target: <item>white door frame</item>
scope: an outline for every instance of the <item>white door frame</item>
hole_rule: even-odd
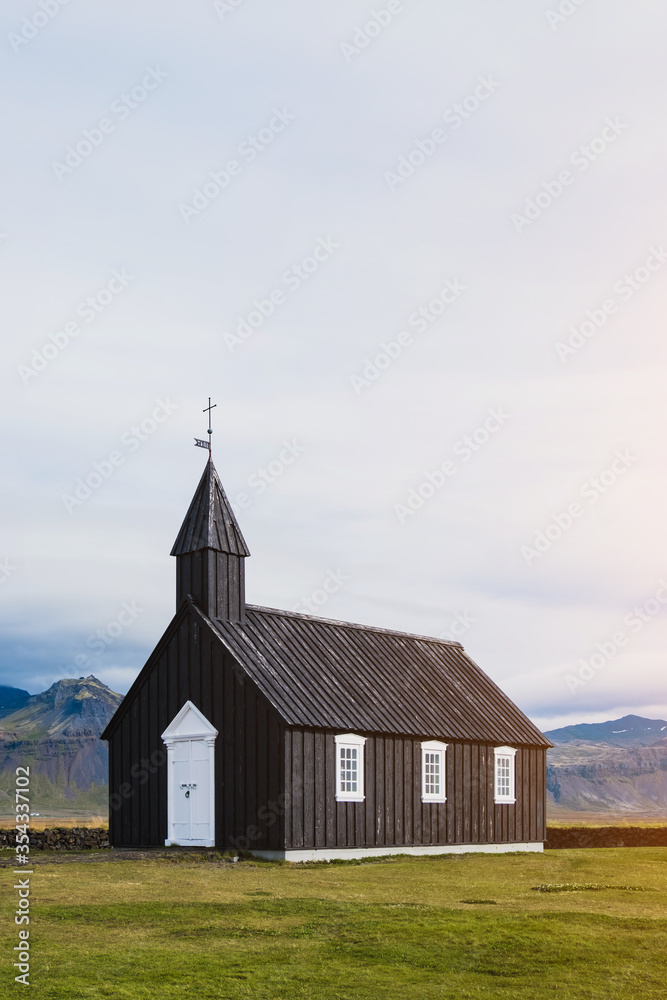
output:
[[[165,846],[177,845],[188,846],[215,846],[215,742],[218,732],[195,705],[188,699],[161,736],[167,749],[167,835]],[[174,750],[177,742],[193,741],[204,741],[208,747],[209,761],[209,829],[210,839],[192,840],[175,839],[173,835],[174,815],[174,798],[178,791],[175,786]]]

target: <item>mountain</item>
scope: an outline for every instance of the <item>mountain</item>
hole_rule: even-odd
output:
[[[555,744],[577,741],[604,743],[611,746],[628,747],[650,746],[667,740],[667,722],[663,720],[652,720],[632,715],[628,715],[616,721],[592,724],[579,724],[551,731],[544,734]]]
[[[92,676],[60,680],[43,693],[32,696],[18,688],[0,687],[0,814],[9,818],[14,812],[15,767],[29,765],[31,770],[31,810],[52,816],[107,814],[108,747],[98,738],[123,698]],[[598,815],[602,820],[611,814],[640,817],[667,816],[667,722],[630,715],[614,721],[565,727],[545,733],[556,746],[548,751],[547,786],[550,818],[581,812]]]
[[[55,683],[46,691],[28,698],[21,707],[0,719],[0,814],[9,815],[14,811],[12,802],[15,768],[29,765],[31,781],[31,811],[53,815],[103,813],[107,811],[108,747],[98,738],[123,698],[92,676],[77,679],[65,678]]]
[[[30,697],[29,692],[17,688],[6,686],[0,686],[0,719],[22,707]]]
[[[553,816],[564,810],[603,814],[610,813],[640,817],[667,816],[667,722],[630,715],[620,719],[597,724],[581,724],[552,731],[546,734],[555,745],[547,754],[547,787],[550,812]]]
[[[76,679],[66,678],[55,683],[45,692],[28,698],[24,706],[0,720],[0,739],[14,738],[45,739],[49,737],[99,736],[114,713],[123,698],[91,675],[89,677]]]

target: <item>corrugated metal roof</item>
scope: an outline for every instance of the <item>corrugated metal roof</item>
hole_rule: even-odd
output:
[[[469,657],[459,643],[248,605],[244,623],[216,620],[211,622],[232,654],[289,725],[426,736],[499,743],[550,746],[550,742],[483,671]]]
[[[211,459],[209,459],[185,518],[171,552],[174,557],[203,549],[209,548],[225,553],[241,556],[249,556],[249,551]]]

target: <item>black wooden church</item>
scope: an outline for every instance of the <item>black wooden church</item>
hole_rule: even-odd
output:
[[[177,563],[177,612],[104,732],[110,751],[110,839],[114,846],[182,845],[230,848],[293,861],[404,852],[418,854],[470,851],[542,850],[545,833],[545,780],[547,739],[465,653],[460,643],[245,604],[244,566],[249,551],[210,457],[172,551]]]

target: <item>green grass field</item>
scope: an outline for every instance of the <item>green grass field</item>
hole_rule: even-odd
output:
[[[540,1000],[553,995],[573,1000],[664,1000],[667,990],[667,848],[554,851],[539,855],[453,855],[430,858],[383,859],[374,863],[301,866],[244,861],[234,865],[188,859],[50,864],[36,864],[32,878],[32,996],[39,998],[165,998],[230,998],[302,998],[306,1000],[451,1000]],[[16,990],[10,965],[14,941],[12,869],[3,869],[5,914],[1,927],[7,991]],[[634,887],[543,892],[532,889],[537,885]]]

